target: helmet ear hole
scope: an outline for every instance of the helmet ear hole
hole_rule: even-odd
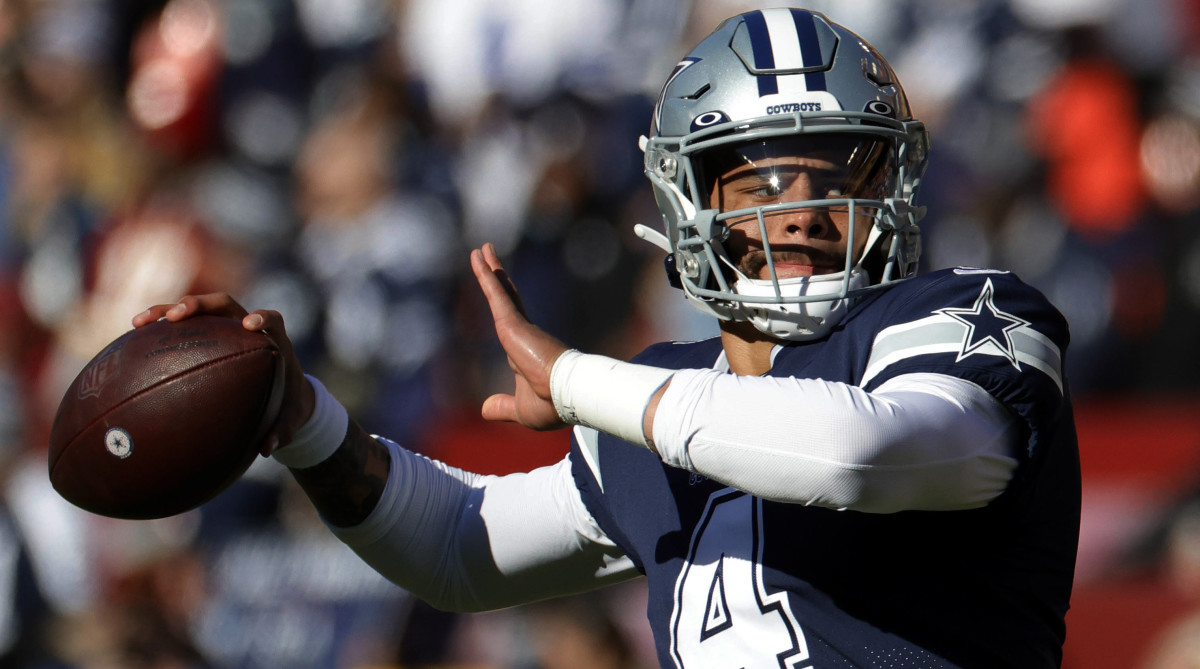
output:
[[[881,234],[874,247],[868,250],[860,265],[870,278],[870,283],[875,286],[882,281],[895,233],[890,230]]]
[[[664,259],[664,267],[668,280],[669,285],[673,288],[683,290],[683,285],[679,270],[676,265],[676,258],[674,253],[668,253]]]

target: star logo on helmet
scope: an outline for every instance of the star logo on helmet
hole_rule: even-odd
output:
[[[993,285],[990,277],[985,283],[980,294],[971,308],[942,308],[935,312],[949,317],[966,326],[961,348],[955,361],[958,362],[972,355],[986,351],[1003,355],[1017,370],[1022,369],[1016,357],[1016,350],[1012,337],[1013,331],[1024,326],[1030,326],[1029,322],[1014,315],[1000,310],[995,306]]]

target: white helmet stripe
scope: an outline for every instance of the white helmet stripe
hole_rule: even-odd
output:
[[[766,26],[770,41],[770,45],[774,58],[774,68],[784,70],[801,69],[809,65],[804,60],[800,45],[800,38],[798,34],[795,21],[790,10],[785,7],[761,10]]]
[[[806,66],[795,21],[790,10],[785,8],[774,8],[761,11],[765,21],[774,58],[774,64],[776,69],[799,69]],[[800,74],[777,76],[778,94],[791,94],[804,93],[808,91],[806,75]]]

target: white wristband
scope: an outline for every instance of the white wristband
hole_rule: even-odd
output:
[[[603,356],[585,354],[573,349],[562,353],[552,367],[550,381],[552,401],[559,415],[565,422],[590,427],[644,447],[648,445],[643,429],[644,412],[652,397],[670,378],[675,371],[625,362]]]
[[[290,468],[301,469],[312,467],[328,459],[340,446],[344,440],[348,427],[348,415],[346,410],[315,377],[306,375],[313,388],[315,396],[315,404],[311,417],[295,434],[291,442],[285,446],[276,449],[272,454],[275,460]]]

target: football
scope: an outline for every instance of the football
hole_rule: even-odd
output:
[[[163,320],[129,331],[100,351],[81,371],[62,397],[51,431],[48,455],[49,478],[56,491],[72,504],[98,515],[128,519],[151,519],[171,516],[196,508],[228,487],[246,471],[258,453],[262,439],[277,417],[283,389],[283,366],[277,346],[266,334],[245,330],[238,319],[199,315],[173,324]]]

